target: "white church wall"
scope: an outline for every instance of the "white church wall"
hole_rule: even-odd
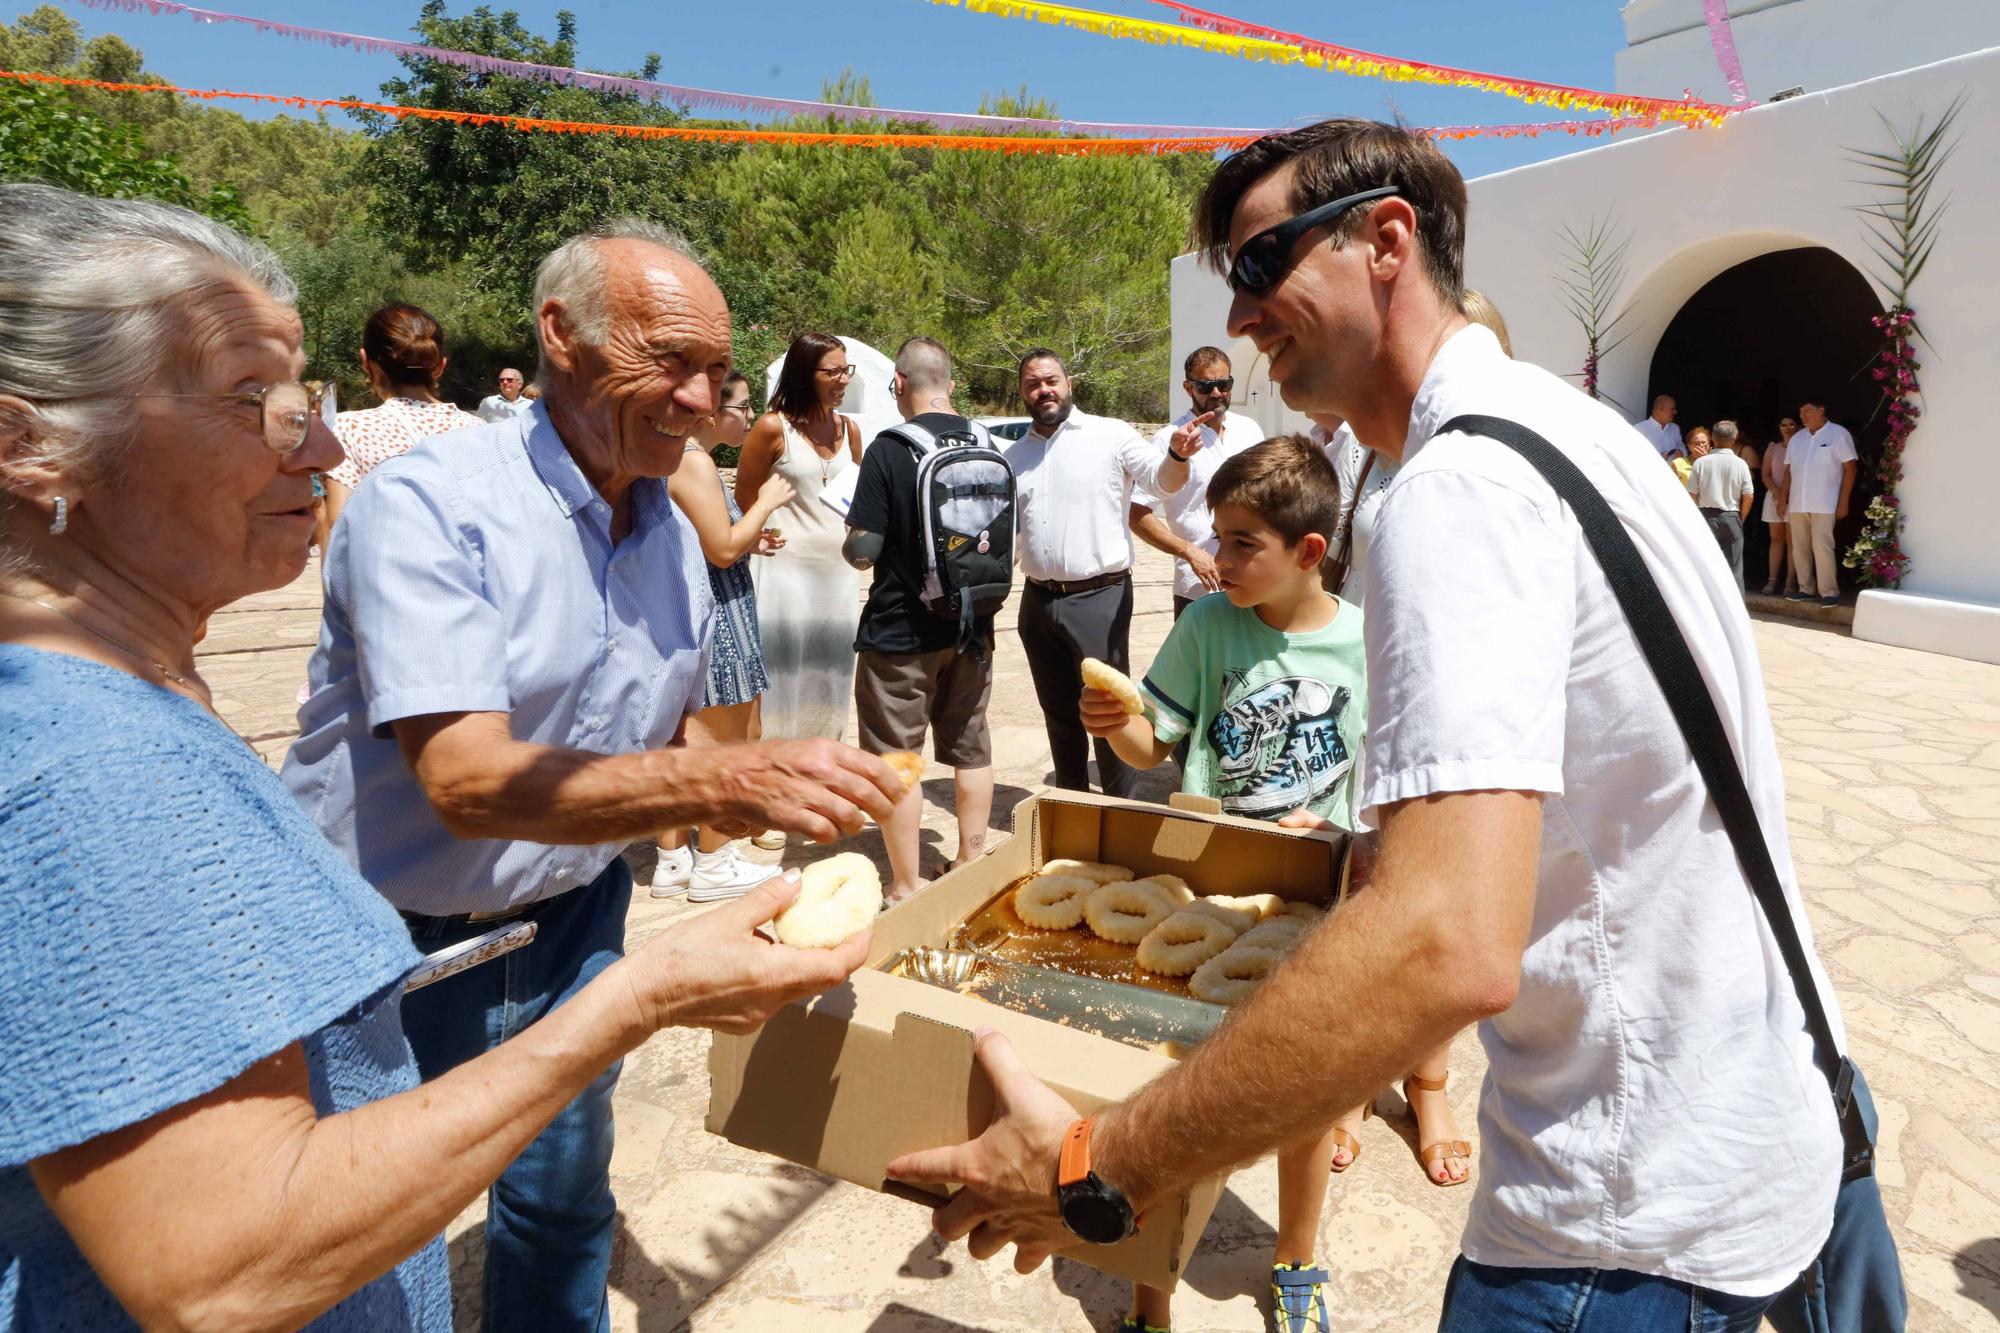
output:
[[[1887,146],[1881,115],[1902,129],[1936,118],[1961,91],[1970,95],[1957,125],[1962,140],[1942,188],[1952,196],[1928,267],[1911,299],[1932,345],[1919,347],[1926,412],[1906,454],[1903,496],[1909,591],[1932,600],[2000,609],[2000,432],[1989,409],[2000,337],[2000,264],[1992,224],[2000,210],[2000,54],[1988,50],[1887,77],[1746,112],[1720,130],[1653,133],[1471,182],[1466,278],[1501,307],[1518,356],[1572,377],[1581,370],[1586,345],[1551,276],[1560,266],[1559,223],[1580,229],[1610,211],[1630,236],[1627,295],[1636,304],[1626,339],[1600,367],[1601,390],[1640,415],[1656,343],[1684,302],[1724,269],[1770,251],[1809,245],[1829,247],[1866,275],[1877,266],[1854,205],[1870,200],[1844,150]],[[1172,264],[1173,396],[1179,402],[1180,359],[1197,344],[1225,341],[1229,294],[1221,279],[1184,255]],[[1301,429],[1304,420],[1277,402],[1254,359],[1236,354],[1237,402],[1272,428]],[[1744,321],[1769,321],[1777,337],[1783,312],[1743,311]]]
[[[1934,253],[1911,299],[1932,346],[1919,348],[1926,412],[1904,459],[1905,548],[1913,562],[1905,585],[1915,593],[2000,606],[2000,457],[1987,409],[2000,330],[2000,268],[1990,221],[2000,208],[2000,118],[2000,49],[1746,112],[1720,130],[1653,134],[1471,182],[1466,278],[1496,301],[1509,323],[1517,354],[1562,373],[1581,371],[1584,340],[1550,276],[1560,264],[1556,228],[1565,221],[1578,230],[1609,211],[1632,240],[1626,263],[1634,314],[1622,329],[1630,334],[1600,367],[1601,390],[1640,415],[1655,346],[1682,302],[1724,269],[1762,253],[1800,245],[1825,246],[1868,275],[1876,266],[1854,205],[1870,198],[1844,150],[1886,146],[1880,114],[1902,129],[1937,117],[1961,91],[1971,95],[1957,125],[1963,138],[1941,191],[1952,195]],[[1783,312],[1745,311],[1743,319],[1778,324]]]
[[[1824,90],[2000,45],[2000,4],[1992,0],[1730,0],[1731,27],[1751,98],[1762,100],[1789,87]],[[1622,11],[1628,45],[1615,56],[1617,89],[1652,96],[1678,97],[1688,88],[1703,99],[1727,103],[1733,99],[1712,50],[1701,0],[1633,0]]]

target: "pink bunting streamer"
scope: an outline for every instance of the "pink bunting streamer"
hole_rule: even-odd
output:
[[[1727,0],[1704,0],[1704,13],[1714,55],[1737,103],[1749,102],[1747,85],[1734,40]]]
[[[1035,130],[1062,135],[1103,135],[1121,137],[1253,137],[1267,132],[1261,129],[1099,122],[905,110],[741,94],[500,58],[384,38],[323,29],[196,7],[171,0],[70,0],[85,7],[160,16],[183,15],[204,24],[232,23],[250,26],[259,32],[365,52],[430,59],[485,73],[504,73],[621,95],[719,110],[830,118],[846,122],[920,122],[943,128],[990,134]]]

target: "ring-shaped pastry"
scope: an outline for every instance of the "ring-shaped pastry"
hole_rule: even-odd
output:
[[[1237,943],[1200,966],[1190,978],[1189,989],[1196,998],[1223,1005],[1232,1005],[1246,998],[1283,960],[1283,955],[1274,950]]]
[[[858,853],[842,853],[809,865],[802,872],[797,899],[773,920],[773,932],[780,943],[797,948],[830,949],[869,926],[883,906],[879,872],[867,857]]]
[[[1112,864],[1062,858],[1046,862],[1039,872],[1045,875],[1079,876],[1089,879],[1096,884],[1104,884],[1131,881],[1134,875],[1130,868]]]
[[[1261,922],[1242,934],[1236,942],[1247,946],[1271,948],[1282,953],[1288,953],[1302,941],[1308,929],[1307,923],[1293,917],[1281,914]]]
[[[1197,912],[1208,915],[1229,926],[1240,934],[1256,924],[1259,918],[1255,909],[1230,905],[1237,900],[1206,896],[1193,898],[1182,910]]]
[[[1234,932],[1221,921],[1201,913],[1177,912],[1149,931],[1138,945],[1135,958],[1141,968],[1163,976],[1186,976],[1229,947],[1235,940]]]
[[[1167,890],[1177,906],[1183,906],[1192,901],[1195,896],[1191,888],[1184,879],[1174,875],[1162,873],[1147,876],[1136,882],[1159,886]]]
[[[1112,694],[1128,715],[1136,716],[1144,714],[1144,702],[1137,687],[1125,673],[1098,659],[1087,657],[1082,660],[1080,672],[1083,685]]]
[[[1084,907],[1084,919],[1094,933],[1114,943],[1136,944],[1175,911],[1168,899],[1167,891],[1156,885],[1144,885],[1127,881],[1102,886],[1090,895]]]
[[[1061,930],[1073,928],[1082,921],[1086,900],[1100,885],[1084,876],[1041,874],[1017,889],[1014,898],[1015,911],[1025,925],[1038,930]]]

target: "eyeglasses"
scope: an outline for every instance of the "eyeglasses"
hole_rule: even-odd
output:
[[[521,384],[523,380],[519,377],[501,376],[498,382],[501,384]]]
[[[822,377],[844,381],[851,380],[855,372],[855,367],[849,365],[844,367],[834,368],[819,368],[816,373]]]
[[[335,386],[331,381],[288,381],[269,385],[252,392],[233,394],[172,394],[158,393],[129,395],[133,398],[165,398],[231,402],[259,408],[263,443],[274,452],[288,455],[304,445],[314,415],[331,431],[338,411]]]
[[[1383,186],[1340,198],[1319,206],[1253,236],[1237,252],[1227,276],[1227,282],[1233,291],[1263,294],[1274,288],[1292,267],[1294,251],[1300,238],[1313,228],[1332,221],[1353,206],[1399,193],[1396,186]]]
[[[751,406],[749,400],[740,402],[720,404],[717,411],[731,411],[740,413],[747,417],[751,414]]]
[[[1190,382],[1197,393],[1207,394],[1218,392],[1230,392],[1233,388],[1233,376],[1214,379],[1195,379]]]

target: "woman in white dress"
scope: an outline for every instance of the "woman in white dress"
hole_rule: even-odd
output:
[[[770,524],[781,530],[785,549],[753,566],[759,626],[769,683],[762,702],[762,734],[775,739],[840,738],[845,730],[852,693],[855,635],[859,614],[860,576],[840,555],[846,528],[841,517],[818,498],[858,465],[863,445],[856,422],[837,411],[854,372],[841,342],[829,335],[806,332],[792,342],[767,408],[742,445],[734,493],[741,508],[750,509],[769,476],[781,475],[794,487],[794,498],[771,515]]]

